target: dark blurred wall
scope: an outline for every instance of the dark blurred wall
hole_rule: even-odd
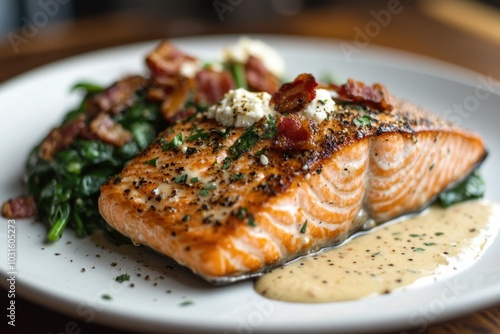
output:
[[[337,2],[333,0],[185,0],[179,1],[149,0],[26,0],[0,0],[0,32],[4,33],[23,26],[26,20],[33,21],[37,19],[42,21],[46,18],[40,15],[41,11],[48,14],[50,22],[82,17],[87,17],[104,13],[126,10],[135,10],[147,15],[164,19],[186,17],[202,21],[225,22],[238,22],[246,20],[262,19],[274,15],[294,15],[300,11]],[[234,9],[238,6],[238,10],[231,10],[231,15],[225,15],[222,20],[220,15],[216,15],[217,10],[213,11],[218,4],[229,4]],[[33,18],[38,14],[38,18]]]

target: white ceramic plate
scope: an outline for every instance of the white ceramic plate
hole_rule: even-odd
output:
[[[224,287],[213,287],[162,257],[145,249],[128,246],[115,247],[97,238],[78,239],[68,230],[56,244],[44,244],[45,227],[29,220],[18,220],[16,224],[17,268],[16,292],[38,303],[89,322],[95,321],[117,327],[145,331],[170,331],[234,333],[277,332],[347,332],[400,330],[414,326],[422,328],[433,322],[443,320],[490,306],[500,301],[500,269],[498,262],[500,239],[496,240],[474,265],[451,278],[426,286],[388,295],[356,301],[313,305],[277,302],[264,299],[254,292],[251,280]],[[394,94],[416,102],[432,110],[444,113],[457,122],[482,134],[490,150],[490,154],[482,169],[487,182],[487,199],[500,201],[500,176],[496,169],[500,162],[499,129],[500,84],[484,76],[433,60],[397,51],[368,46],[347,57],[343,49],[346,45],[338,41],[269,36],[258,36],[282,52],[287,62],[288,74],[290,79],[302,71],[317,74],[332,73],[341,80],[352,77],[368,82],[383,82]],[[78,103],[80,96],[69,93],[69,87],[82,79],[108,84],[126,74],[144,73],[143,56],[155,46],[155,42],[104,50],[68,59],[27,73],[7,82],[0,87],[0,103],[3,119],[0,123],[1,142],[0,202],[23,193],[22,180],[23,168],[28,152],[60,120],[62,115]],[[175,41],[181,48],[204,59],[216,59],[222,46],[234,43],[236,36],[182,38]],[[1,285],[6,287],[7,258],[6,245],[7,228],[4,220],[0,226],[0,251]],[[131,280],[122,284],[115,282],[113,278],[122,273],[131,274]],[[112,300],[101,299],[104,294],[110,295]]]

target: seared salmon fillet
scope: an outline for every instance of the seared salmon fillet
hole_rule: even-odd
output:
[[[229,127],[207,117],[207,112],[201,112],[166,129],[153,144],[126,166],[122,172],[102,186],[99,202],[100,212],[109,225],[138,244],[142,244],[170,257],[210,282],[223,283],[257,275],[268,269],[296,258],[342,242],[368,222],[382,223],[402,215],[422,210],[442,191],[464,178],[480,164],[487,154],[482,139],[477,135],[462,129],[408,102],[392,99],[389,105],[357,100],[340,92],[333,110],[323,122],[308,120],[283,105],[275,93],[271,102],[278,113],[264,118],[247,128]],[[304,99],[298,98],[292,106],[299,108]]]

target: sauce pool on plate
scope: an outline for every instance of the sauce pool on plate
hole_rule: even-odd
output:
[[[424,284],[435,279],[451,275],[458,270],[468,267],[482,252],[490,239],[497,234],[500,221],[500,205],[479,201],[469,201],[444,209],[435,205],[418,216],[381,226],[367,233],[358,236],[341,246],[314,256],[305,257],[287,265],[279,267],[265,274],[256,281],[255,288],[258,293],[272,299],[293,302],[315,303],[353,300],[375,295],[390,293],[394,290],[420,283]]]

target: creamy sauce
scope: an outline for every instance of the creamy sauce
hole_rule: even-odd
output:
[[[342,246],[314,256],[302,258],[285,266],[279,267],[259,278],[255,285],[256,291],[266,297],[282,301],[315,303],[353,300],[373,295],[386,294],[409,285],[426,284],[436,279],[451,275],[468,266],[478,257],[490,238],[498,233],[500,205],[477,201],[472,201],[459,204],[446,209],[435,206],[418,216],[379,227],[367,233],[351,240]]]

